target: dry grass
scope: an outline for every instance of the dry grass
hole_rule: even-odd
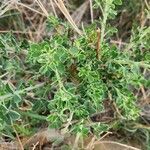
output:
[[[116,139],[110,139],[112,140],[105,138],[111,133],[106,133],[103,138],[97,139],[97,138],[92,136],[84,139],[79,135],[75,136],[77,137],[72,136],[68,136],[62,135],[59,131],[50,129],[43,129],[31,137],[27,139],[22,141],[22,145],[23,147],[19,150],[26,148],[34,150],[47,149],[45,148],[50,149],[53,147],[54,150],[61,149],[64,145],[68,146],[73,150],[83,149],[88,150],[139,150],[141,149],[130,145],[123,144],[119,142],[113,141]],[[0,148],[4,148],[6,150],[11,150],[11,146],[12,147],[16,150],[18,150],[18,148],[20,144],[20,142],[9,143],[3,142],[5,143],[0,143]],[[57,140],[57,144],[54,145],[52,141]],[[134,145],[133,142],[132,144]],[[138,146],[137,144],[136,146]]]
[[[10,0],[6,5],[5,1],[3,2],[1,7],[0,9],[1,15],[0,13],[1,18],[5,19],[5,15],[4,17],[5,14],[9,14],[11,15],[7,18],[6,19],[12,19],[10,18],[14,16],[11,16],[12,10],[18,13],[20,15],[16,16],[19,18],[20,22],[24,27],[20,28],[19,26],[15,25],[16,23],[16,18],[13,18],[13,21],[11,25],[8,24],[7,26],[1,29],[0,29],[2,33],[12,30],[12,32],[20,36],[20,34],[24,34],[26,38],[28,38],[33,41],[38,41],[42,39],[42,36],[40,36],[46,33],[44,33],[45,29],[46,17],[47,17],[44,11],[42,10],[41,9],[41,5],[31,0],[27,0],[24,2],[19,2],[16,0]],[[43,1],[46,7],[44,8],[49,7],[50,7],[50,5],[46,5],[46,1]],[[51,12],[50,12],[48,13],[53,13]]]
[[[0,9],[0,18],[2,23],[5,18],[9,20],[10,18],[13,21],[11,25],[7,24],[5,27],[1,27],[0,25],[0,33],[5,33],[10,31],[10,30],[14,33],[20,36],[21,34],[25,35],[25,37],[33,41],[40,41],[46,35],[47,35],[45,31],[46,31],[46,19],[47,19],[49,15],[61,16],[62,13],[74,29],[78,34],[81,34],[81,32],[72,18],[72,17],[66,7],[65,6],[63,1],[61,0],[49,0],[49,2],[46,1],[48,0],[39,1],[41,0],[34,0],[36,1],[30,0],[24,0],[20,2],[21,1],[13,0],[8,1],[6,0],[2,2]],[[18,16],[17,14],[18,20],[13,19],[15,18],[12,19],[13,15],[12,14],[13,10],[16,13],[20,14]],[[84,13],[85,12],[78,11],[78,16],[80,12],[81,12],[80,19],[78,19],[78,24],[80,20],[81,20]],[[16,21],[18,25],[18,21],[19,19],[21,24],[25,27],[19,27],[16,23]],[[74,17],[76,17],[74,13],[73,16]],[[59,10],[57,9],[58,7],[59,9]],[[83,9],[86,10],[86,9],[87,8]]]
[[[48,35],[46,31],[46,18],[50,15],[54,15],[59,17],[63,17],[64,16],[66,18],[73,28],[78,34],[82,34],[82,32],[78,27],[82,26],[81,25],[81,21],[83,20],[86,22],[93,22],[95,18],[99,18],[100,12],[94,11],[93,12],[92,4],[92,0],[85,0],[85,2],[77,8],[73,9],[75,10],[70,10],[72,7],[71,3],[67,0],[63,1],[64,0],[24,0],[20,1],[16,0],[4,0],[0,3],[2,3],[0,7],[0,21],[1,19],[0,28],[0,33],[5,33],[10,31],[11,29],[13,33],[14,33],[18,35],[22,35],[29,39],[33,41],[39,41],[43,39],[43,37],[47,36]],[[131,20],[133,17],[139,22],[140,26],[144,26],[144,25],[148,24],[149,18],[145,17],[145,13],[144,12],[146,7],[149,11],[149,2],[146,0],[143,1],[145,2],[141,3],[141,7],[138,14],[129,13],[126,9],[125,9],[120,13],[115,22],[114,26],[115,26],[120,30],[119,34],[117,34],[114,43],[124,44],[126,37],[129,37],[130,34],[133,21]],[[2,26],[4,20],[8,20],[8,25],[6,22],[5,25],[6,26]],[[10,21],[12,23],[9,23],[9,19]],[[17,14],[19,15],[15,15],[15,13]]]

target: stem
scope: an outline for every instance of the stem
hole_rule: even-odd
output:
[[[21,115],[30,117],[36,119],[41,120],[45,120],[46,122],[47,117],[45,116],[36,114],[29,112],[18,111]]]
[[[100,7],[100,8],[102,11],[103,21],[102,19],[101,26],[101,42],[100,43],[102,44],[104,40],[105,35],[105,31],[107,20],[110,13],[111,15],[111,9],[113,1],[114,0],[104,0],[104,10],[103,7]]]
[[[150,69],[150,65],[146,63],[142,62],[136,62],[129,60],[111,60],[115,63],[116,63],[124,65],[134,65],[135,64],[141,67],[145,68]]]
[[[18,141],[20,148],[20,150],[24,150],[24,148],[20,138],[16,130],[12,121],[11,120],[12,127],[16,135],[16,137]]]
[[[5,95],[0,96],[0,100],[3,100],[11,97],[15,95],[19,95],[19,94],[33,90],[41,87],[45,85],[45,83],[41,83],[36,85],[35,86],[26,88],[22,90],[15,91],[14,93],[10,93]]]
[[[108,8],[109,5],[106,1],[103,13],[103,20],[101,24],[101,37],[100,44],[102,44],[104,40],[105,30],[107,20],[108,16],[108,12],[109,6]]]
[[[64,87],[61,81],[61,79],[57,70],[56,68],[55,71],[56,76],[59,86],[60,89],[64,89]]]
[[[0,79],[6,76],[7,74],[8,76],[8,72],[4,73],[4,74],[0,76]]]
[[[95,22],[94,21],[93,17],[94,19],[93,14],[92,1],[93,0],[89,0],[90,2],[90,9],[91,19],[91,23]]]
[[[110,145],[108,144],[113,145],[117,145],[121,147],[123,148],[121,149],[125,149],[136,150],[140,150],[140,149],[127,145],[113,141],[97,141],[99,142],[95,142],[95,145],[101,144],[104,145]]]
[[[96,56],[98,60],[100,59],[99,55],[100,47],[100,29],[98,27],[97,34],[97,43]]]

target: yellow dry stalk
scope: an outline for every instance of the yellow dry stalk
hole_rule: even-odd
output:
[[[83,33],[81,31],[77,26],[73,20],[66,7],[65,6],[63,1],[61,0],[54,0],[55,4],[57,5],[60,10],[64,15],[69,22],[77,33],[81,35]]]

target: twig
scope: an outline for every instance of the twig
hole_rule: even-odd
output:
[[[140,88],[143,95],[144,100],[147,98],[145,90],[143,85],[142,84]]]
[[[73,12],[71,16],[76,25],[79,26],[83,17],[83,15],[84,15],[86,11],[89,6],[89,1],[85,1],[84,3]]]
[[[78,34],[81,35],[82,33],[78,28],[77,26],[70,15],[64,4],[62,0],[54,0],[54,1],[58,7],[64,15],[69,22]]]
[[[5,11],[6,13],[11,7],[12,3],[13,2],[9,1],[0,7],[0,15],[1,17],[4,13],[5,15]]]
[[[26,8],[30,10],[39,14],[43,16],[46,16],[46,14],[40,12],[24,4],[19,2],[15,3]]]
[[[53,11],[54,14],[57,18],[57,14],[53,3],[53,0],[50,0],[50,1]]]
[[[71,112],[70,117],[68,119],[67,125],[66,123],[64,130],[63,128],[62,131],[65,135],[68,131],[69,126],[73,123],[72,122],[73,114],[75,113]]]
[[[6,76],[7,74],[8,76],[8,72],[5,73],[0,76],[0,79]]]
[[[24,150],[23,144],[22,143],[16,130],[14,126],[13,122],[11,123],[14,131],[16,135],[16,137],[20,146],[20,150]]]
[[[140,149],[127,145],[113,141],[102,141],[100,142],[95,142],[95,144],[115,144],[123,147],[128,149],[135,150],[140,150]]]
[[[95,22],[94,21],[93,14],[92,1],[93,0],[89,0],[90,2],[90,9],[91,19],[91,23]]]
[[[108,91],[108,96],[111,101],[113,105],[113,107],[117,113],[118,116],[123,119],[123,117],[120,112],[116,104],[113,100],[112,97],[112,93],[111,95],[110,91]],[[116,117],[116,116],[115,115],[115,117]]]
[[[32,150],[35,150],[38,145],[39,145],[39,140],[35,145],[34,143]]]
[[[144,0],[145,2],[145,4],[148,10],[150,10],[150,6],[147,1],[148,0]]]
[[[100,48],[100,29],[98,27],[97,32],[97,45],[96,52],[96,56],[99,61],[100,58],[99,54]]]
[[[72,149],[75,150],[77,149],[79,140],[80,140],[81,136],[82,135],[78,133],[76,136],[74,144]]]
[[[110,43],[121,45],[127,45],[129,44],[121,41],[121,44],[120,41],[117,41],[111,40]]]
[[[108,132],[102,136],[99,140],[100,141],[106,137],[107,135],[114,134],[112,132]]]
[[[49,15],[47,11],[40,0],[36,0],[37,3],[47,18]]]
[[[90,142],[88,144],[86,148],[86,150],[90,150],[93,149],[95,140],[96,140],[96,139],[95,135]]]
[[[135,128],[138,129],[136,128],[141,129],[146,129],[150,130],[150,127],[148,122],[148,125],[138,124],[137,124],[133,127]]]

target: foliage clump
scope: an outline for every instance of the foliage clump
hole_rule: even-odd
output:
[[[48,107],[51,114],[47,118],[51,126],[55,127],[59,127],[63,125],[69,121],[69,125],[67,127],[72,130],[76,129],[77,126],[79,131],[82,127],[83,128],[88,130],[93,125],[89,119],[92,114],[99,113],[105,110],[104,104],[107,99],[112,102],[115,108],[115,114],[116,120],[136,120],[139,115],[139,110],[136,104],[136,97],[134,96],[133,89],[137,89],[141,84],[146,83],[146,79],[144,77],[141,72],[141,68],[144,67],[149,68],[149,65],[147,61],[143,62],[139,60],[137,62],[133,60],[133,56],[135,56],[135,50],[130,53],[126,51],[120,51],[116,46],[108,44],[108,42],[103,42],[101,43],[99,52],[100,58],[97,58],[96,45],[97,39],[96,26],[92,26],[87,28],[82,36],[77,38],[72,41],[69,32],[69,28],[62,33],[62,35],[57,33],[48,40],[37,44],[32,44],[29,51],[29,55],[28,60],[39,66],[39,72],[47,76],[51,81],[51,92],[52,90],[54,95],[49,103]],[[54,28],[59,27],[54,24]]]
[[[149,81],[143,74],[143,69],[146,73],[150,68],[150,57],[148,52],[149,46],[148,44],[150,31],[148,27],[138,27],[135,31],[133,28],[133,34],[128,45],[121,49],[109,42],[111,35],[117,31],[116,28],[112,27],[107,23],[108,19],[113,19],[116,14],[116,6],[121,4],[121,0],[95,0],[94,8],[100,8],[102,16],[97,24],[97,21],[88,27],[83,29],[83,34],[80,36],[75,35],[71,28],[68,24],[61,21],[53,16],[49,17],[48,24],[48,28],[54,34],[49,38],[47,38],[38,43],[33,43],[19,42],[13,37],[9,35],[2,35],[0,38],[0,109],[0,130],[11,136],[9,125],[15,125],[18,131],[23,134],[29,134],[29,131],[23,125],[27,123],[30,127],[34,126],[42,120],[47,121],[51,127],[58,128],[63,128],[65,132],[70,131],[86,134],[92,131],[99,134],[106,131],[116,123],[124,121],[135,121],[139,116],[140,109],[138,107],[136,102],[137,98],[134,92],[142,85],[149,88]],[[100,25],[100,31],[95,29]],[[22,124],[18,121],[23,120]]]

